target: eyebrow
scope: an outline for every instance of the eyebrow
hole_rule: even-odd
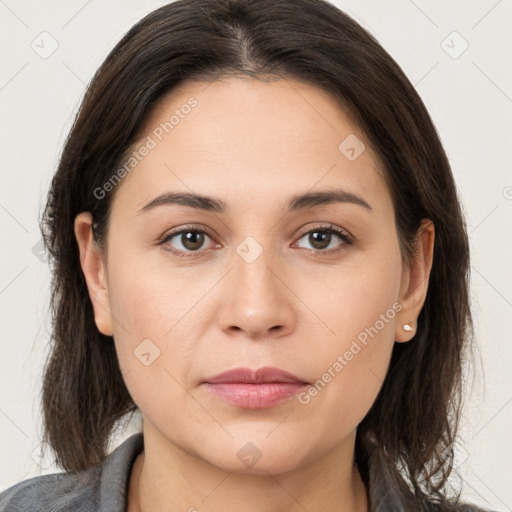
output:
[[[369,211],[373,211],[372,207],[360,196],[351,192],[339,188],[330,190],[314,192],[309,192],[292,196],[289,201],[287,206],[288,212],[303,210],[323,205],[327,205],[337,203],[349,203],[361,206]],[[166,192],[156,197],[143,206],[139,211],[138,214],[146,212],[160,206],[167,205],[180,205],[215,213],[224,214],[228,213],[228,205],[221,200],[207,196],[192,193],[172,192]]]

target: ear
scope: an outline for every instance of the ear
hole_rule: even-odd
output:
[[[80,264],[85,277],[89,293],[94,310],[95,322],[99,331],[103,334],[109,336],[113,336],[113,328],[106,279],[106,274],[102,255],[98,248],[93,244],[92,227],[92,215],[88,212],[82,212],[76,216],[74,224],[74,229],[80,252]]]
[[[432,265],[435,231],[433,222],[429,219],[423,219],[419,228],[416,240],[416,249],[412,258],[409,266],[404,268],[401,285],[399,301],[403,308],[398,312],[395,334],[395,341],[400,342],[407,342],[416,335],[417,320],[425,301],[427,294],[429,278]],[[402,326],[406,323],[413,328],[407,332]]]

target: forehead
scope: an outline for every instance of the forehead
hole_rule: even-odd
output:
[[[372,199],[390,203],[380,167],[370,143],[334,98],[323,90],[305,83],[281,79],[264,82],[252,79],[230,77],[212,82],[184,82],[162,98],[146,118],[139,139],[129,151],[136,151],[145,145],[149,148],[129,171],[122,188],[128,186],[139,204],[164,188],[205,193],[219,197],[250,191],[254,200],[274,199],[317,188],[344,186],[350,191],[365,191],[367,195],[381,195]],[[132,153],[128,152],[126,162]]]

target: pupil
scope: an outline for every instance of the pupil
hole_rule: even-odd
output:
[[[329,244],[331,236],[331,234],[326,232],[313,232],[311,233],[310,234],[310,242],[313,246],[314,247],[318,249],[326,248]],[[324,242],[327,241],[327,243]]]
[[[204,239],[204,234],[197,232],[188,232],[183,234],[182,235],[182,242],[185,248],[192,250],[195,249],[200,248],[203,243]]]

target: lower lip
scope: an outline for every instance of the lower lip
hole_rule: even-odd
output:
[[[304,388],[309,384],[298,383],[270,383],[258,384],[236,383],[218,383],[220,384],[204,383],[206,389],[220,398],[233,404],[239,407],[250,409],[261,409],[271,407],[291,398]]]

